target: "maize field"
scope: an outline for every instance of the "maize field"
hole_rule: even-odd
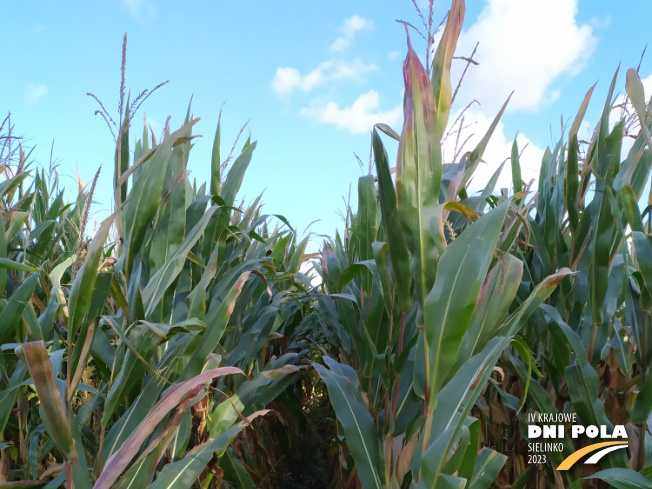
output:
[[[228,159],[217,123],[208,182],[191,181],[187,171],[197,119],[189,106],[184,124],[157,141],[147,129],[137,128],[133,116],[142,100],[121,100],[114,157],[112,214],[93,230],[88,218],[96,182],[72,190],[61,185],[57,173],[35,168],[14,134],[10,117],[0,126],[0,346],[0,488],[140,489],[223,488],[459,489],[652,488],[652,195],[650,191],[652,102],[634,68],[615,73],[591,140],[579,140],[578,132],[589,103],[597,104],[592,87],[577,105],[577,115],[555,146],[545,150],[537,182],[522,181],[517,142],[508,158],[513,178],[509,189],[496,188],[501,167],[479,192],[468,188],[508,99],[479,145],[455,162],[442,161],[442,141],[449,127],[453,89],[450,70],[464,20],[464,0],[454,0],[430,66],[424,66],[408,40],[403,66],[404,92],[402,129],[378,123],[372,132],[373,169],[357,182],[357,207],[345,209],[347,227],[322,241],[320,254],[307,253],[309,238],[300,236],[289,221],[262,207],[260,196],[245,204],[239,192],[257,145],[249,139]],[[580,461],[563,470],[583,446],[612,441],[614,433],[627,447],[609,452],[594,464]],[[629,112],[617,122],[614,92],[624,84]],[[562,425],[554,439],[536,438],[536,423]],[[386,143],[397,140],[397,156],[388,154]],[[628,153],[622,151],[624,137],[635,141]],[[555,448],[537,451],[535,444],[546,442]]]

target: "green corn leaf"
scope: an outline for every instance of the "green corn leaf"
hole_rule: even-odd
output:
[[[633,188],[629,185],[625,185],[621,189],[618,194],[619,199],[618,199],[624,211],[628,223],[633,231],[644,233],[645,231],[638,204],[638,199]]]
[[[235,487],[243,489],[256,489],[257,487],[249,474],[237,457],[232,449],[228,448],[220,463],[224,470],[224,479]]]
[[[278,314],[278,308],[270,305],[258,310],[250,316],[251,324],[245,323],[243,326],[243,331],[238,342],[235,346],[228,354],[225,361],[230,365],[237,365],[246,366],[261,350],[268,337],[272,333]]]
[[[461,426],[459,434],[459,438],[456,442],[456,449],[448,459],[443,469],[443,474],[456,474],[461,464],[464,461],[471,444],[469,427],[466,424]],[[474,424],[477,422],[471,418],[470,424]]]
[[[381,481],[379,468],[381,461],[378,439],[373,421],[362,399],[363,394],[355,371],[347,365],[341,364],[327,356],[322,357],[328,368],[317,364],[313,364],[322,379],[327,387],[330,399],[338,419],[343,428],[351,455],[354,459],[362,487],[366,489],[372,488],[381,489],[383,486]]]
[[[218,437],[230,428],[240,415],[250,413],[255,405],[265,405],[275,399],[289,383],[295,378],[292,374],[299,372],[299,368],[290,364],[277,367],[274,363],[270,363],[267,370],[259,373],[250,381],[243,382],[238,388],[235,394],[218,404],[210,413],[208,417],[207,428],[211,437]],[[291,357],[287,355],[276,360],[279,362],[286,361]]]
[[[464,335],[469,326],[498,238],[509,204],[507,200],[499,207],[490,212],[473,224],[448,246],[441,257],[434,286],[426,301],[424,312],[425,338],[428,351],[428,372],[431,409],[436,402],[437,395],[455,362]]]
[[[0,257],[3,261],[7,259],[7,240],[5,232],[4,222],[2,220],[0,223]],[[7,268],[0,268],[0,297],[4,296],[6,290],[7,278]]]
[[[356,215],[355,224],[353,232],[358,244],[358,257],[359,261],[372,260],[374,255],[372,245],[376,238],[378,227],[377,219],[378,209],[377,203],[376,188],[373,175],[367,175],[362,177],[358,181],[358,211]],[[364,289],[367,294],[371,294],[373,279],[371,272],[366,269],[362,271],[362,281]]]
[[[54,326],[55,318],[60,306],[60,282],[65,270],[73,264],[77,260],[77,255],[72,255],[54,268],[50,273],[49,277],[52,285],[52,288],[50,292],[49,301],[46,309],[39,317],[39,324],[44,338],[48,338],[51,331]]]
[[[127,350],[123,357],[122,364],[114,378],[106,399],[102,421],[107,424],[119,405],[128,403],[129,399],[128,394],[145,376],[149,367],[149,361],[159,345],[165,337],[145,324],[136,324],[129,328],[127,333],[123,332],[119,325],[111,317],[102,319],[111,323],[114,329],[121,339]]]
[[[234,206],[236,195],[239,190],[245,175],[247,169],[251,161],[252,155],[256,147],[256,143],[255,142],[246,146],[240,155],[236,158],[227,175],[219,195],[224,201],[227,206]]]
[[[595,87],[597,83],[591,87],[585,95],[580,107],[569,132],[569,142],[572,138],[572,136],[576,136],[580,128],[582,121],[584,117],[593,92]]]
[[[77,457],[76,461],[70,462],[67,464],[72,466],[72,485],[77,489],[91,489],[92,487],[89,468],[87,463],[84,445],[82,442],[82,436],[80,430],[80,425],[76,415],[72,414],[70,418],[71,433],[73,438]]]
[[[14,336],[15,331],[22,317],[23,312],[27,304],[34,292],[39,281],[39,274],[32,274],[15,290],[8,302],[0,314],[0,344],[10,342]]]
[[[479,351],[489,339],[499,333],[499,329],[504,319],[520,285],[523,272],[523,262],[511,255],[504,255],[491,270],[484,280],[478,297],[477,302],[471,321],[460,346],[458,358],[456,365],[458,366]]]
[[[632,231],[632,239],[634,251],[637,263],[642,275],[644,284],[649,294],[652,294],[652,239],[643,233],[638,231]]]
[[[187,235],[181,244],[177,247],[172,255],[163,263],[161,267],[153,276],[143,291],[143,304],[145,308],[145,316],[149,318],[158,304],[165,292],[177,277],[183,268],[187,255],[203,233],[212,215],[218,208],[216,205],[207,210],[200,220]]]
[[[474,473],[469,485],[467,487],[470,489],[484,489],[489,488],[502,468],[508,457],[488,448],[485,448],[480,451]]]
[[[85,260],[83,265],[76,275],[71,288],[68,301],[69,311],[69,338],[71,341],[77,337],[83,320],[89,309],[97,276],[97,271],[105,242],[114,219],[115,213],[103,221],[103,223],[94,238],[88,246]]]
[[[492,195],[501,173],[504,165],[503,162],[496,171],[492,175],[487,184],[480,194],[480,195],[470,197],[464,200],[463,204],[477,213],[483,213],[488,204],[488,200]]]
[[[388,264],[389,252],[389,244],[382,242],[374,242],[372,245],[377,276],[380,283],[381,292],[384,300],[387,313],[390,314],[393,309],[394,297]]]
[[[130,111],[128,108],[124,114],[124,119],[119,131],[115,154],[114,185],[114,200],[117,209],[126,201],[128,188],[127,187],[127,181],[122,184],[119,183],[121,177],[129,169],[129,155],[130,157],[129,143]],[[128,97],[127,107],[131,107],[130,106]],[[120,232],[122,230],[119,224]]]
[[[607,419],[604,402],[599,398],[600,379],[597,373],[588,360],[588,355],[580,336],[565,323],[556,309],[544,303],[541,307],[557,326],[561,329],[574,352],[578,363],[566,367],[565,372],[566,381],[573,406],[581,419],[585,424],[598,425],[606,425],[611,431],[614,425]],[[611,466],[615,463],[626,465],[626,457],[621,453],[615,453],[605,459],[605,463]]]
[[[296,247],[294,251],[287,262],[286,272],[297,274],[305,256],[304,253],[309,241],[310,236],[306,236]]]
[[[399,306],[403,312],[407,312],[411,305],[409,256],[404,234],[401,228],[396,201],[396,192],[391,177],[386,150],[375,128],[372,135],[374,157],[378,176],[378,189],[381,211],[389,248],[389,255],[392,266],[394,280]]]
[[[13,239],[20,229],[27,221],[29,217],[29,213],[20,211],[14,211],[11,215],[9,226],[5,235],[7,243],[12,239]]]
[[[218,253],[219,247],[216,247],[213,252],[206,267],[203,272],[200,280],[192,291],[188,295],[187,299],[188,307],[188,311],[187,316],[190,318],[195,317],[201,320],[204,320],[206,309],[206,292],[209,284],[217,272],[218,258]]]
[[[48,220],[40,223],[34,228],[30,234],[30,239],[34,241],[31,251],[32,256],[44,257],[45,254],[52,244],[52,240],[57,223],[53,220]]]
[[[221,132],[221,117],[222,113],[220,109],[216,132],[214,139],[212,151],[211,166],[211,170],[210,191],[213,196],[217,196],[220,194],[221,176],[220,146]]]
[[[439,487],[445,456],[453,445],[461,428],[476,400],[482,391],[494,365],[517,331],[529,317],[549,296],[562,279],[571,273],[569,269],[564,269],[541,282],[517,310],[511,314],[502,330],[505,336],[494,337],[486,345],[482,351],[463,364],[452,379],[441,391],[436,409],[428,413],[431,429],[425,433],[424,442],[427,448],[421,458],[421,469],[427,468],[428,477],[423,487],[434,488]],[[427,422],[424,430],[429,430]]]
[[[175,251],[181,244],[184,238],[186,222],[186,165],[190,146],[190,142],[184,142],[174,147],[167,169],[165,195],[160,209],[156,225],[152,233],[150,254],[149,255],[150,273],[153,274],[168,262]]]
[[[322,251],[321,262],[322,276],[327,284],[334,290],[338,291],[341,290],[341,283],[342,265],[334,250],[332,244],[324,240]]]
[[[578,196],[579,180],[578,160],[579,146],[577,134],[570,135],[568,151],[568,158],[566,166],[566,174],[564,180],[564,188],[565,202],[569,219],[569,226],[574,237],[577,232],[579,223],[579,216],[577,202]]]
[[[69,371],[73,378],[68,380],[67,390],[69,400],[74,393],[84,371],[87,367],[87,361],[89,358],[97,329],[95,326],[109,296],[109,291],[112,279],[112,274],[104,272],[99,274],[92,292],[90,304],[87,315],[88,327],[82,327],[73,347],[69,354]]]
[[[459,437],[459,433],[469,412],[498,358],[508,343],[506,337],[495,337],[490,340],[481,352],[470,359],[462,366],[453,379],[443,388],[441,398],[436,409],[428,415],[432,422],[430,433],[424,433],[425,437],[426,449],[421,457],[420,463],[423,476],[424,487],[437,487],[445,465],[445,456]],[[428,430],[429,423],[426,423],[423,431]],[[426,472],[423,467],[429,467]]]
[[[34,308],[31,302],[28,302],[24,310],[22,315],[23,323],[26,326],[29,337],[32,341],[39,340],[44,340],[41,328],[35,313]]]
[[[613,95],[620,66],[619,66],[612,78],[601,116],[599,124],[597,140],[593,149],[597,148],[598,151],[602,151],[605,140],[609,132],[609,117],[611,113],[613,104],[612,101]],[[596,156],[600,156],[599,152]]]
[[[216,438],[197,446],[187,453],[184,458],[176,462],[166,464],[160,474],[156,479],[149,487],[151,489],[189,489],[196,483],[198,478],[216,452],[221,455],[241,431],[246,427],[257,417],[265,414],[269,411],[261,410],[248,417],[246,421],[241,422],[233,426]]]
[[[600,479],[616,489],[652,489],[652,481],[641,474],[632,470],[621,468],[609,468],[598,472],[584,479]]]
[[[140,173],[135,179],[129,195],[129,200],[125,203],[122,215],[124,222],[125,261],[123,270],[128,277],[131,273],[135,257],[139,253],[146,232],[159,207],[164,182],[173,146],[182,138],[186,138],[192,127],[199,119],[193,119],[166,138],[141,169]]]
[[[185,368],[180,379],[186,379],[192,377],[202,371],[204,365],[210,353],[214,351],[223,335],[235,307],[236,301],[246,282],[251,272],[243,272],[235,283],[224,297],[221,303],[215,307],[207,314],[206,319],[207,330],[202,334],[197,336],[191,344],[194,348],[192,355]]]
[[[6,428],[10,418],[13,414],[14,408],[19,394],[19,390],[25,383],[28,373],[26,366],[22,361],[16,367],[10,378],[8,383],[4,390],[0,391],[0,432],[4,432]]]
[[[466,489],[470,485],[472,476],[475,471],[478,460],[478,454],[480,447],[480,440],[482,427],[480,420],[475,420],[464,426],[469,430],[469,445],[459,466],[458,475],[467,480]]]
[[[597,205],[598,212],[594,222],[594,233],[590,278],[593,324],[599,324],[603,322],[603,306],[607,290],[609,266],[615,252],[612,234],[614,230],[614,222],[619,220],[620,216],[614,216],[612,212],[612,204],[615,199],[610,187],[617,172],[620,164],[620,157],[623,129],[622,121],[615,126],[611,134],[605,139],[604,148],[598,162],[598,170],[600,177],[596,186],[596,196],[593,202]]]
[[[39,272],[39,269],[25,264],[16,262],[12,260],[5,258],[0,258],[0,269],[4,269],[6,277],[6,270],[11,270],[27,272]]]
[[[338,290],[343,290],[347,284],[348,284],[353,280],[359,275],[364,272],[369,272],[368,261],[367,264],[359,263],[354,263],[350,265],[342,271],[338,284]],[[371,289],[365,289],[369,291]]]
[[[172,461],[180,460],[184,455],[190,441],[193,428],[191,410],[186,410],[178,424],[178,429],[171,441],[170,440],[169,447]]]
[[[579,146],[577,134],[583,119],[595,86],[595,83],[588,91],[583,100],[569,132],[569,139],[568,156],[564,181],[564,191],[566,208],[568,213],[569,221],[569,226],[573,235],[577,232],[578,223],[579,221],[577,200],[578,202],[579,175],[578,162]]]
[[[652,376],[649,376],[646,380],[644,385],[640,389],[635,402],[634,407],[631,412],[631,416],[632,422],[639,423],[646,423],[652,411]]]
[[[7,179],[0,184],[0,197],[4,197],[5,195],[10,194],[30,175],[30,172],[24,172],[19,174],[12,178]],[[7,198],[7,202],[9,202],[13,199]]]

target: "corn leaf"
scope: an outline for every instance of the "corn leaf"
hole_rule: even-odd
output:
[[[124,265],[124,272],[128,277],[131,273],[135,258],[140,250],[146,231],[157,211],[161,200],[163,185],[167,172],[168,164],[172,154],[172,146],[189,132],[191,128],[199,119],[193,119],[166,138],[143,167],[141,172],[135,179],[127,201],[122,212],[122,216],[124,220],[124,240],[125,244]]]
[[[152,277],[143,291],[143,303],[145,310],[145,316],[149,318],[158,304],[165,292],[177,277],[183,268],[187,255],[200,238],[213,214],[217,210],[217,206],[213,206],[207,210],[200,220],[187,235],[183,241]]]
[[[415,283],[418,302],[423,305],[425,298],[433,283],[437,262],[436,252],[433,239],[429,231],[430,212],[438,203],[442,174],[442,160],[440,142],[435,130],[436,116],[435,102],[428,75],[411,46],[408,37],[408,53],[403,70],[405,86],[404,107],[404,122],[399,145],[396,175],[396,185],[398,213],[407,246],[411,254],[411,268]]]
[[[432,396],[430,400],[432,408],[436,402],[437,395],[455,362],[463,336],[468,328],[486,275],[488,270],[509,203],[507,201],[500,206],[487,214],[473,224],[447,247],[440,260],[435,284],[426,301],[424,312],[425,338],[429,353],[428,362],[429,386]]]
[[[43,419],[48,433],[52,438],[63,456],[69,461],[74,461],[78,459],[72,436],[71,426],[58,388],[45,344],[41,341],[25,343],[19,348],[18,355],[23,357],[37,391],[43,414]]]
[[[313,364],[322,379],[327,387],[330,399],[338,419],[344,431],[348,447],[356,465],[361,484],[364,489],[374,488],[379,489],[383,487],[378,470],[381,462],[379,445],[373,421],[362,399],[363,394],[355,371],[347,365],[341,364],[324,354],[323,358],[328,368],[318,364]]]
[[[221,367],[206,372],[184,382],[176,384],[168,390],[150,412],[146,418],[142,420],[138,427],[115,453],[106,461],[105,468],[97,480],[94,489],[109,489],[138,452],[143,442],[150,436],[154,429],[164,418],[173,409],[187,397],[193,398],[197,396],[206,383],[217,377],[234,374],[243,374],[242,370],[232,367]]]
[[[158,477],[149,487],[151,489],[189,489],[196,483],[197,479],[213,456],[217,453],[221,455],[241,431],[246,427],[257,417],[265,414],[269,411],[261,410],[247,417],[246,421],[241,422],[233,426],[216,438],[198,446],[186,454],[184,458],[176,462],[166,464]]]
[[[375,128],[372,135],[374,158],[378,176],[378,191],[383,223],[386,233],[389,250],[389,257],[391,262],[399,306],[403,312],[407,312],[411,305],[410,282],[409,255],[397,208],[396,193],[389,169],[387,153]]]
[[[6,343],[13,339],[17,327],[21,319],[28,302],[34,292],[39,281],[39,274],[32,274],[14,291],[7,304],[0,314],[0,343]]]
[[[652,489],[652,481],[641,474],[632,470],[621,468],[611,468],[603,470],[584,478],[587,479],[600,479],[616,489]]]
[[[432,87],[434,94],[435,111],[436,122],[435,126],[438,138],[442,137],[447,125],[450,110],[452,94],[452,88],[450,76],[451,65],[457,44],[458,39],[462,29],[465,12],[465,4],[463,0],[453,0],[451,8],[448,14],[448,19],[445,29],[434,56],[432,68]]]
[[[69,311],[69,338],[72,340],[76,338],[82,325],[82,322],[90,307],[92,297],[97,276],[97,271],[102,253],[104,244],[114,220],[115,214],[104,220],[96,235],[88,246],[85,260],[83,265],[76,275],[70,290],[68,301]]]

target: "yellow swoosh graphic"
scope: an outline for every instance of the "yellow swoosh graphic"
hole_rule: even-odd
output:
[[[584,456],[601,448],[618,444],[623,445],[627,445],[627,442],[623,441],[613,441],[611,442],[602,442],[587,446],[575,452],[568,457],[559,465],[557,469],[558,471],[570,469],[578,460]]]

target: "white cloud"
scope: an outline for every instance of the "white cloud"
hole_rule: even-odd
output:
[[[371,90],[359,96],[351,106],[341,108],[336,102],[330,102],[321,105],[313,103],[312,105],[301,110],[300,114],[323,124],[328,124],[355,134],[360,134],[370,131],[375,123],[385,123],[393,127],[398,128],[402,118],[402,106],[398,105],[392,109],[384,111],[380,109],[380,98],[378,92]]]
[[[357,32],[365,30],[372,30],[374,26],[373,21],[366,19],[356,14],[344,20],[342,24],[337,29],[340,34],[328,49],[332,52],[339,52],[343,51],[350,46],[354,37]]]
[[[404,54],[397,50],[393,50],[388,53],[388,56],[387,56],[390,61],[394,61],[402,57],[403,55]]]
[[[278,67],[271,83],[272,90],[279,96],[288,96],[296,92],[311,92],[320,87],[342,82],[359,81],[368,73],[378,69],[375,64],[363,62],[359,57],[349,61],[341,55],[351,44],[358,32],[372,30],[374,26],[373,22],[356,14],[346,19],[337,28],[338,36],[329,48],[330,56],[311,71],[304,74],[299,69],[292,67]],[[323,96],[315,98],[300,111],[300,115],[322,124],[331,125],[354,134],[360,134],[369,131],[374,123],[383,122],[394,125],[400,122],[402,115],[401,105],[388,110],[382,110],[378,92],[371,90],[362,94],[350,106],[340,107],[335,101],[326,102]]]
[[[502,163],[506,161],[497,183],[495,192],[502,188],[512,188],[511,164],[509,160],[514,137],[505,135],[505,128],[503,122],[499,121],[491,137],[482,157],[485,163],[480,163],[469,186],[472,192],[482,190]],[[460,145],[466,140],[463,148],[456,148],[456,141],[455,134],[451,134],[444,142],[442,147],[443,161],[447,163],[452,162],[457,150],[460,155],[473,150],[484,136],[494,119],[474,107],[466,111],[464,126],[469,125],[470,121],[475,121],[472,126],[465,130],[459,140]],[[520,161],[522,181],[527,184],[533,179],[537,180],[544,150],[535,145],[524,134],[519,134],[517,138],[518,148],[522,153]],[[451,114],[450,118],[451,124],[456,120],[460,112]]]
[[[29,83],[24,90],[24,95],[25,101],[27,105],[34,105],[43,97],[48,93],[49,89],[47,85],[43,83],[36,84],[34,83]]]
[[[491,138],[482,158],[486,163],[480,164],[469,187],[472,192],[482,190],[488,181],[503,161],[506,161],[497,185],[497,190],[501,188],[512,188],[510,157],[513,137],[505,134],[504,124],[499,122]],[[473,134],[462,149],[455,148],[455,134],[449,136],[444,143],[442,149],[445,163],[451,162],[456,152],[460,154],[474,149],[486,132],[494,117],[487,116],[483,109],[474,106],[465,113],[465,126],[471,121],[477,121],[463,133],[459,141],[464,141],[468,135]],[[535,189],[538,178],[544,149],[532,143],[526,135],[520,133],[517,138],[519,150],[523,151],[520,160],[522,179],[527,185],[531,180],[535,180]],[[578,132],[578,139],[588,142],[592,137],[595,124],[585,118],[580,125]],[[652,94],[652,74],[642,79],[646,101]],[[621,153],[623,160],[633,145],[633,138],[624,138]],[[610,115],[610,128],[621,119],[621,111],[616,109]],[[614,105],[618,105],[624,101],[624,93],[616,97]],[[449,118],[451,124],[456,120],[460,112],[458,111]],[[570,129],[571,119],[566,121]],[[602,103],[593,99],[593,103]]]
[[[562,74],[574,75],[578,73],[595,48],[596,42],[591,25],[579,25],[576,18],[578,10],[578,0],[489,0],[476,22],[461,34],[457,51],[458,55],[470,55],[476,42],[480,43],[475,58],[481,65],[469,68],[459,95],[465,100],[478,99],[490,113],[498,109],[514,89],[515,93],[509,105],[509,109],[535,109],[541,104],[555,99],[555,92],[550,90],[551,84]],[[455,71],[459,76],[463,67],[462,61],[454,63]]]
[[[352,41],[341,36],[336,38],[334,42],[329,46],[329,51],[334,52],[339,52],[343,51],[350,46],[351,42]]]
[[[131,14],[133,16],[140,21],[143,22],[153,19],[156,15],[156,10],[151,0],[123,0],[124,5],[125,5]]]
[[[282,67],[277,69],[275,76],[272,82],[272,88],[278,95],[285,96],[289,95],[296,90],[307,92],[330,81],[353,80],[359,79],[365,74],[378,68],[373,64],[367,64],[356,58],[352,62],[342,61],[325,61],[319,64],[319,66],[303,76],[298,69],[289,67]]]
[[[342,35],[348,38],[352,38],[358,31],[374,29],[373,28],[374,25],[372,20],[369,20],[359,16],[360,15],[355,14],[349,18],[344,21],[342,25],[338,29]]]

